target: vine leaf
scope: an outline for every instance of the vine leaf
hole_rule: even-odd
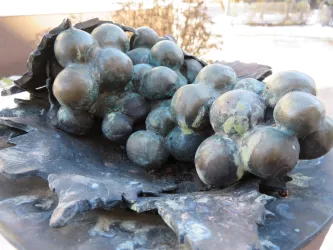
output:
[[[184,244],[191,249],[263,249],[258,234],[257,226],[263,226],[266,218],[270,217],[274,217],[274,214],[265,209],[265,205],[275,200],[275,198],[258,192],[258,180],[253,180],[244,183],[240,183],[225,189],[221,190],[206,192],[198,192],[165,196],[156,198],[140,198],[137,202],[132,204],[132,209],[139,212],[156,209],[165,222],[175,231],[181,244]]]
[[[0,151],[0,171],[9,178],[17,178],[27,176],[40,176],[49,182],[49,186],[59,197],[59,202],[51,217],[50,226],[57,227],[66,225],[77,213],[97,208],[110,209],[124,200],[131,203],[135,202],[140,194],[153,195],[157,196],[162,192],[175,189],[176,185],[169,181],[157,180],[138,167],[127,163],[123,152],[116,146],[108,142],[100,135],[85,137],[75,137],[54,129],[43,124],[41,116],[32,116],[28,117],[6,117],[0,118],[0,124],[4,124],[24,130],[28,128],[27,133],[10,139],[9,143],[17,145]]]
[[[238,61],[230,62],[220,61],[215,62],[218,63],[229,66],[230,67],[235,71],[239,79],[246,78],[254,78],[260,81],[264,80],[264,79],[272,74],[272,69],[270,66],[254,63],[246,63]]]

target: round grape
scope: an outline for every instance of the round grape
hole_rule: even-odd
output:
[[[213,185],[218,187],[222,187],[230,185],[236,182],[242,178],[244,172],[242,168],[238,167],[239,163],[239,155],[236,144],[234,141],[227,137],[220,134],[216,134],[203,141],[197,150],[195,156],[195,164],[198,175],[201,180],[208,185]]]
[[[252,92],[245,90],[240,89],[236,89],[225,93],[215,100],[210,110],[210,122],[215,132],[223,132],[228,135],[235,135],[233,134],[241,135],[243,134],[264,120],[266,106],[262,98],[256,94]]]
[[[119,110],[124,114],[125,114],[132,118],[134,122],[144,121],[148,114],[150,110],[150,106],[146,99],[139,94],[135,93],[129,93],[131,94],[127,94],[124,98],[119,101],[118,105],[120,108]]]
[[[299,159],[300,147],[296,137],[290,135],[277,128],[263,126],[265,127],[256,127],[244,136],[241,141],[240,147],[240,154],[242,163],[245,170],[259,177],[266,179],[281,177],[285,175],[295,167]]]
[[[174,71],[168,68],[163,66],[159,66],[154,68],[142,76],[140,83],[139,93],[148,99],[162,99],[172,97],[178,88],[185,84],[178,76]]]
[[[265,85],[261,82],[253,78],[245,78],[240,80],[239,80],[234,87],[234,89],[242,89],[246,90],[251,91],[259,95],[261,95],[264,89]]]
[[[92,36],[98,43],[101,48],[115,48],[125,53],[129,50],[129,40],[126,34],[121,28],[116,25],[108,23],[106,23],[97,27],[93,30],[91,34]]]
[[[113,112],[108,114],[107,114],[103,120],[102,125],[102,131],[105,137],[109,140],[113,142],[120,143],[125,143],[128,138],[131,134],[133,129],[133,120],[129,117],[128,116],[118,112]]]
[[[150,49],[144,48],[137,48],[132,50],[128,52],[127,53],[127,54],[132,61],[133,63],[133,65],[145,63],[145,64],[149,64],[149,59]]]
[[[144,74],[145,74],[151,70],[154,67],[148,64],[135,64],[133,68],[133,76],[132,80],[134,87],[136,91],[139,91],[140,85],[140,81]]]
[[[96,68],[100,74],[101,84],[100,86],[102,91],[106,91],[106,92],[118,89],[123,88],[127,85],[132,78],[133,74],[133,65],[131,59],[125,54],[117,49],[111,48],[107,48],[100,51],[96,60]]]
[[[140,166],[146,169],[156,168],[160,167],[167,161],[169,154],[166,146],[164,137],[161,136],[151,131],[137,131],[130,136],[127,142],[126,147],[127,155],[131,162]]]
[[[189,130],[183,131],[178,125],[169,133],[166,139],[167,147],[171,155],[177,160],[187,162],[194,162],[195,152],[196,154],[197,149],[202,142],[209,136],[204,132],[197,132]]]
[[[232,89],[237,82],[237,76],[235,72],[231,67],[225,65],[214,63],[216,64],[211,64],[206,66],[200,71],[195,79],[194,83],[199,84],[203,84],[223,93],[228,91]]]
[[[154,65],[155,66],[165,66],[170,68],[174,70],[179,70],[182,65],[183,65],[184,61],[184,56],[183,52],[179,46],[171,41],[165,40],[157,43],[151,48],[151,51],[149,59],[150,59],[150,64]]]
[[[316,96],[316,86],[314,80],[306,74],[296,71],[283,71],[270,76],[265,85],[263,96],[266,99],[267,103],[270,107],[274,107],[281,97],[288,93],[292,91],[300,91],[309,93]]]
[[[209,110],[210,106],[214,99],[214,95],[212,89],[203,85],[196,85],[192,84],[190,85],[186,85],[178,89],[172,98],[171,104],[170,106],[172,115],[179,126],[183,128],[183,129],[188,128],[196,130],[201,130],[209,125]]]
[[[72,110],[63,106],[61,106],[58,111],[57,116],[58,124],[57,124],[60,129],[68,133],[78,135],[82,135],[88,133],[91,129],[93,125],[93,120],[92,116],[85,111],[81,110]]]
[[[96,49],[96,45],[94,40],[92,36],[88,33],[84,31],[77,29],[71,26],[70,28],[61,32],[57,37],[54,44],[54,50],[55,56],[59,63],[62,67],[66,67],[71,64],[76,63],[85,63],[90,61],[94,58],[94,54]]]
[[[54,95],[60,104],[67,107],[71,109],[84,109],[88,110],[96,101],[99,93],[99,87],[89,67],[84,65],[72,64],[60,72],[57,76],[53,84],[53,91]]]
[[[330,151],[332,149],[333,145],[333,121],[330,117],[326,117],[322,122],[320,126],[317,130],[310,134],[306,137],[299,140],[301,150],[300,151],[300,159],[313,159],[318,158],[324,155]]]
[[[189,83],[193,83],[198,74],[202,69],[203,67],[201,63],[194,59],[185,59],[185,61],[180,70],[183,75],[187,78],[188,82]]]
[[[148,115],[145,122],[146,128],[148,130],[153,131],[157,134],[162,136],[166,136],[175,126],[176,124],[174,121],[170,111],[170,107],[165,105],[156,108],[151,111]]]
[[[304,92],[294,91],[296,92],[291,92],[283,96],[278,102],[275,107],[274,112],[274,119],[276,123],[291,131],[294,131],[299,138],[305,137],[319,128],[320,125],[325,116],[325,109],[323,103],[318,99],[314,96],[308,93]]]
[[[146,48],[150,49],[151,48],[159,41],[159,37],[157,33],[152,29],[148,27],[140,27],[135,30],[139,33],[137,35],[133,35],[131,38],[131,46],[133,49],[138,48]]]

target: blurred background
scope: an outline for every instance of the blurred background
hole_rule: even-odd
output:
[[[333,84],[331,75],[333,56],[333,0],[184,0],[129,0],[107,1],[103,0],[85,1],[70,1],[60,0],[49,2],[35,0],[25,1],[12,0],[0,7],[0,88],[10,84],[26,71],[26,62],[29,55],[36,47],[44,34],[61,23],[64,18],[71,17],[73,24],[97,17],[103,20],[111,20],[115,22],[134,27],[147,26],[152,27],[159,35],[172,34],[182,48],[208,62],[213,62],[218,60],[231,61],[254,62],[271,66],[274,72],[285,70],[299,70],[311,76],[316,82],[320,98],[324,98],[326,107],[330,104],[325,102],[333,95]],[[306,249],[319,249],[328,228]],[[323,249],[333,249],[332,242],[332,236],[326,237],[327,241]],[[333,234],[333,228],[329,234]]]
[[[35,0],[25,1],[12,0],[0,9],[0,74],[1,84],[9,83],[16,78],[11,76],[24,74],[26,61],[30,52],[35,49],[44,33],[61,23],[62,19],[70,16],[74,23],[96,17],[105,20],[110,20],[134,27],[149,26],[156,30],[159,35],[172,34],[184,49],[208,62],[219,60],[231,61],[238,60],[245,62],[254,62],[270,65],[274,72],[289,69],[293,69],[303,71],[314,78],[319,88],[327,88],[332,84],[330,74],[333,55],[333,0],[194,0],[122,0],[114,1],[96,0],[91,4],[84,4],[77,1],[69,1],[59,0],[51,4]]]

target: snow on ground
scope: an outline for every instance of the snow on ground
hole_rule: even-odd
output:
[[[333,60],[333,27],[323,27],[319,25],[293,26],[258,26],[236,25],[232,25],[232,18],[226,16],[221,12],[215,10],[209,9],[209,13],[213,15],[213,19],[216,23],[213,28],[212,33],[222,34],[223,46],[223,51],[213,50],[203,57],[206,60],[221,60],[230,61],[239,60],[245,62],[255,62],[270,65],[274,72],[285,70],[299,70],[313,77],[317,84],[317,88],[324,88],[333,87],[333,80],[331,76]]]

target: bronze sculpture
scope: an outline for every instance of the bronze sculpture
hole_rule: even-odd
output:
[[[16,83],[23,89],[28,89],[33,95],[41,96],[45,95],[35,79],[49,77],[47,85],[51,109],[48,115],[54,125],[68,132],[81,134],[89,131],[96,135],[101,127],[100,118],[104,117],[103,130],[105,136],[115,142],[124,143],[133,131],[140,130],[131,135],[135,138],[127,146],[133,157],[128,158],[134,162],[150,169],[163,168],[169,154],[181,161],[195,162],[201,179],[206,183],[217,187],[229,185],[237,181],[248,171],[260,177],[273,179],[282,176],[295,167],[299,153],[304,158],[316,158],[328,152],[332,146],[330,119],[324,117],[324,111],[319,101],[303,93],[301,87],[278,98],[274,115],[276,123],[266,119],[269,109],[263,93],[267,94],[267,88],[263,92],[255,79],[246,84],[238,84],[237,75],[232,68],[216,64],[204,67],[205,63],[183,52],[185,62],[199,63],[203,68],[201,72],[195,68],[178,65],[178,60],[165,61],[158,59],[165,65],[156,67],[139,64],[134,65],[132,71],[132,81],[130,81],[127,72],[111,87],[102,88],[96,97],[95,91],[82,91],[80,97],[73,102],[62,101],[60,92],[53,91],[57,77],[61,75],[52,68],[51,60],[53,56],[48,49],[41,64],[48,70],[44,73],[29,73]],[[138,197],[138,193],[157,195],[161,192],[174,190],[175,186],[171,183],[160,183],[152,185],[142,168],[135,166],[120,171],[112,166],[117,161],[107,154],[113,150],[112,142],[106,151],[97,146],[97,138],[91,137],[87,142],[85,137],[80,138],[72,137],[61,132],[56,132],[51,128],[35,122],[29,124],[40,131],[17,140],[17,150],[25,148],[34,137],[53,144],[55,149],[62,145],[58,137],[62,138],[64,149],[60,159],[45,150],[42,146],[36,144],[34,154],[40,152],[51,157],[39,159],[44,163],[38,166],[37,159],[32,159],[33,170],[23,169],[21,174],[36,173],[47,177],[51,187],[60,195],[60,203],[51,220],[51,226],[63,226],[75,215],[79,212],[98,207],[109,209],[123,198],[134,211],[158,208],[163,215],[163,206],[169,210],[164,214],[166,219],[171,210],[175,221],[185,208],[194,208],[182,203],[182,209],[175,211],[168,197],[154,198],[152,202]],[[166,75],[175,74],[180,83],[159,87],[155,90],[163,93],[150,92],[155,81],[149,79],[148,74],[158,67],[168,67],[166,71],[175,72]],[[304,132],[302,125],[299,129],[291,119],[308,107],[318,119],[314,119],[317,123],[307,119],[301,121],[311,121]],[[288,103],[293,101],[294,95],[306,98],[298,113],[288,116],[283,104],[288,95],[292,95],[291,100],[287,99]],[[152,124],[152,120],[146,120],[147,131],[142,131],[134,126],[142,124],[147,116],[151,118],[160,108],[166,113],[165,124]],[[22,171],[14,171],[15,163],[2,152],[2,172],[14,176]],[[182,234],[189,234],[188,244],[200,244],[211,237],[205,227],[197,242],[196,235],[186,232],[178,232]],[[87,84],[92,87],[103,72],[98,72],[104,67],[94,67],[89,65],[92,80]],[[90,57],[98,56],[101,51],[92,49],[86,53],[90,59],[83,59],[81,52],[78,54],[83,63],[95,63]],[[62,192],[68,185],[76,188],[75,196],[79,202],[72,202],[74,197],[64,196]],[[258,193],[248,200],[235,198],[235,202],[245,202],[253,205],[254,210],[263,207],[251,198],[261,197]],[[80,26],[87,25],[91,32],[102,23],[96,20]],[[220,75],[214,83],[214,73],[203,74],[211,67],[221,69],[216,71]],[[270,146],[273,140],[276,145],[291,146],[283,151]],[[192,202],[181,194],[172,196],[181,203],[185,200]],[[209,205],[208,200],[215,202],[214,193],[207,192],[209,198],[202,208]],[[194,204],[202,198],[202,193],[193,193]],[[189,158],[182,157],[181,149],[189,150]],[[81,142],[90,147],[96,146],[96,151],[89,152]],[[32,55],[31,66],[37,63],[37,55]],[[311,148],[312,142],[319,144],[315,152]],[[94,113],[97,121],[94,128],[91,121]],[[199,76],[197,81],[190,70],[193,69]],[[103,170],[108,162],[112,162],[110,169]],[[73,142],[79,153],[69,147]],[[84,67],[70,64],[66,68]],[[64,21],[65,32],[70,25]],[[254,244],[250,240],[239,244]],[[145,157],[150,161],[137,160],[141,157]],[[193,84],[184,84],[184,78],[189,83],[194,80]],[[121,194],[123,184],[127,192]],[[299,142],[305,149],[302,154]],[[193,221],[189,220],[185,222],[192,226]],[[215,152],[217,156],[205,157]],[[136,31],[125,26],[124,30]],[[83,151],[87,155],[80,160]],[[74,156],[74,164],[68,161]],[[192,93],[196,93],[198,98],[194,99]],[[322,142],[318,137],[328,139]],[[57,39],[53,32],[53,42]],[[104,192],[103,187],[107,187],[108,192]],[[260,245],[255,238],[255,246]],[[146,89],[140,86],[148,84]],[[50,164],[46,169],[43,164]],[[218,147],[225,151],[217,151]],[[135,139],[138,134],[142,137]],[[46,163],[49,158],[53,161]],[[143,143],[138,143],[143,138]],[[112,177],[113,170],[116,174]]]

